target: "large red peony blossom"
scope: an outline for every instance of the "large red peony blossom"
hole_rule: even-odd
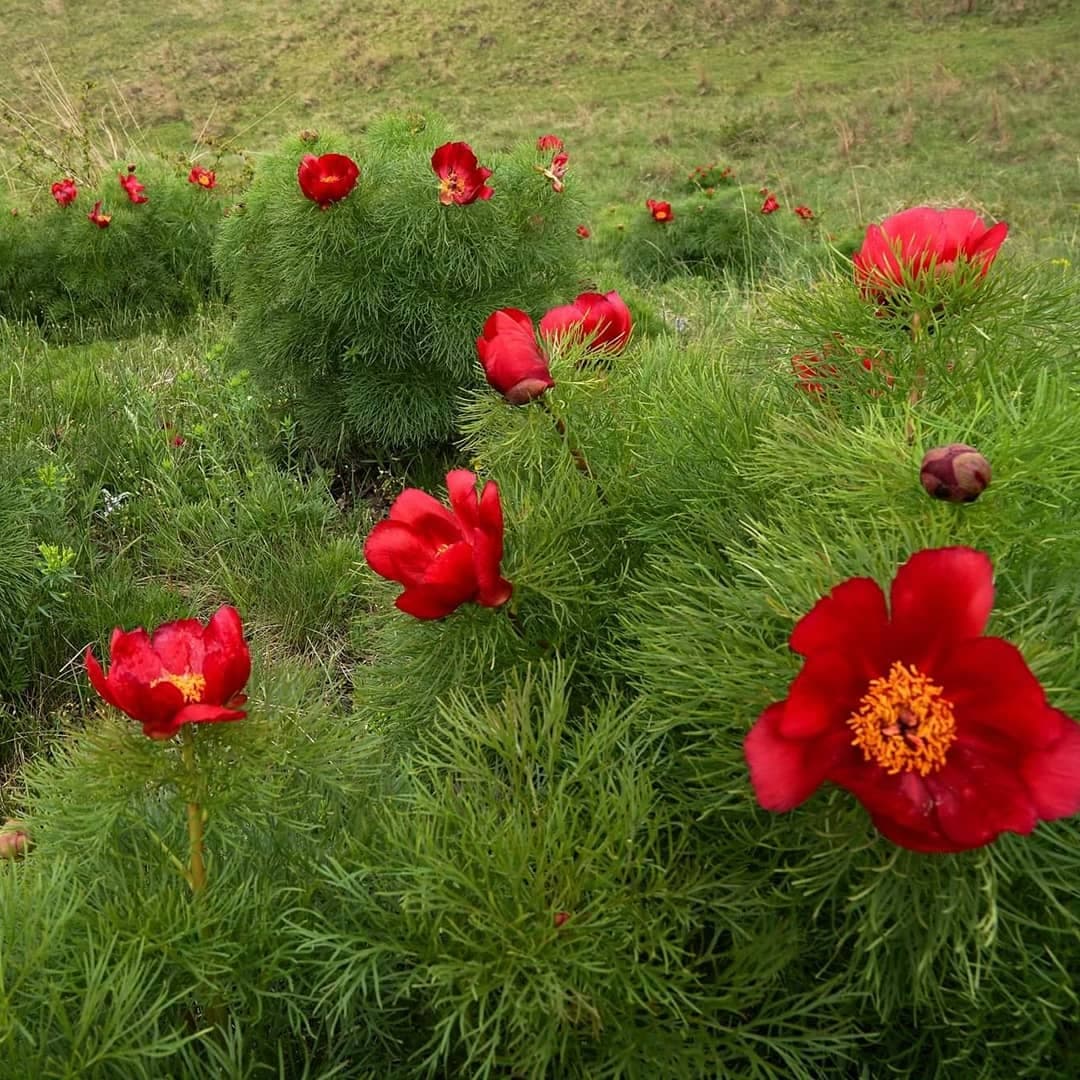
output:
[[[235,708],[246,700],[242,692],[250,673],[250,654],[243,635],[242,621],[235,608],[223,605],[204,627],[198,620],[180,620],[164,624],[149,635],[141,628],[128,632],[114,629],[110,645],[110,668],[107,676],[89,648],[84,659],[93,688],[110,704],[142,723],[145,735],[157,739],[170,739],[185,723],[209,723],[242,719],[247,714]]]
[[[65,178],[52,184],[50,190],[56,202],[62,207],[66,207],[77,198],[78,191],[74,179],[70,178]]]
[[[143,204],[149,201],[149,197],[144,193],[146,189],[133,172],[118,174],[119,183],[127,195],[130,202],[134,204]]]
[[[988,555],[964,546],[918,551],[899,569],[892,584],[888,612],[883,591],[871,578],[851,578],[835,587],[796,624],[790,639],[791,648],[806,658],[785,699],[767,707],[745,739],[745,752],[758,801],[766,809],[783,812],[801,804],[828,780],[848,790],[867,808],[876,827],[894,843],[921,852],[955,852],[988,844],[1004,831],[1029,834],[1037,823],[1080,811],[1080,725],[1048,703],[1045,692],[1016,647],[1000,638],[982,636],[993,602],[992,566]]]
[[[311,154],[304,154],[297,171],[297,179],[302,192],[307,198],[317,203],[322,210],[328,209],[331,204],[345,198],[354,189],[359,177],[359,168],[351,158],[343,154],[329,153],[318,157]]]
[[[494,312],[487,320],[477,341],[477,352],[488,382],[512,404],[519,405],[525,404],[540,396],[555,385],[549,370],[547,360],[538,345],[532,320],[525,312],[513,307]]]
[[[421,619],[443,618],[468,601],[495,608],[509,600],[513,586],[499,575],[503,546],[503,520],[498,488],[494,482],[486,482],[479,497],[476,491],[477,477],[471,471],[460,469],[449,472],[446,477],[451,509],[446,508],[428,493],[408,487],[393,503],[388,519],[377,523],[364,543],[364,555],[373,572],[406,586],[394,603],[400,610]]]
[[[466,205],[478,200],[489,200],[494,190],[486,185],[486,181],[492,174],[492,170],[479,166],[475,153],[467,143],[461,142],[446,143],[435,150],[431,160],[432,167],[439,179],[439,200],[444,205]]]
[[[880,299],[896,288],[914,284],[926,274],[952,273],[959,262],[965,261],[977,268],[980,275],[985,275],[1007,235],[1008,225],[1002,221],[988,228],[975,211],[962,209],[938,210],[928,207],[916,207],[889,217],[880,224],[868,226],[862,247],[853,257],[855,279],[866,294]]]
[[[194,165],[191,169],[187,178],[189,183],[199,186],[205,189],[213,189],[216,185],[216,174],[213,170],[209,170],[199,165]]]
[[[540,322],[541,338],[550,339],[571,337],[580,340],[588,340],[588,352],[620,353],[629,339],[632,328],[631,313],[617,291],[605,293],[582,293],[570,304],[552,309],[543,316]]]

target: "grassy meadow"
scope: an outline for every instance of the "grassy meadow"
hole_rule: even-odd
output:
[[[1074,817],[955,855],[921,855],[885,841],[850,794],[832,786],[787,815],[762,811],[747,780],[743,736],[799,670],[787,643],[793,624],[839,581],[862,574],[885,585],[916,549],[970,544],[994,560],[996,601],[989,632],[1016,644],[1056,709],[1080,718],[1080,126],[1074,73],[1080,14],[1067,0],[832,0],[495,2],[183,1],[161,6],[8,0],[0,87],[0,818],[27,824],[27,857],[0,863],[0,1078],[293,1077],[690,1080],[695,1077],[1012,1080],[1080,1073],[1080,830]],[[508,409],[474,375],[449,388],[457,429],[406,446],[334,437],[341,387],[324,374],[346,349],[334,334],[354,316],[383,355],[476,339],[488,304],[542,312],[584,290],[622,293],[636,327],[626,354],[593,366],[573,346],[553,351],[554,405]],[[107,657],[110,631],[210,615],[224,603],[241,611],[253,659],[247,721],[200,726],[198,798],[186,749],[145,739],[88,686],[84,651]],[[510,619],[473,605],[440,622],[409,621],[363,558],[364,538],[406,486],[442,495],[453,467],[498,480],[503,502]],[[852,285],[850,258],[869,223],[922,204],[972,208],[1010,233],[984,284],[963,293],[955,319],[933,298],[931,329],[874,310]],[[496,165],[492,205],[438,208],[426,163],[444,129]],[[930,501],[918,483],[922,451],[953,442],[976,445],[994,465],[992,485],[969,507]],[[361,160],[358,196],[321,214],[294,195],[294,162],[311,146]],[[849,349],[859,376],[819,397],[796,388],[790,358],[825,343]],[[150,207],[118,205],[108,230],[91,230],[85,214],[128,161],[149,177]],[[565,196],[534,190],[533,145],[556,132],[571,155]],[[193,803],[204,806],[210,885],[199,897],[183,858]],[[332,261],[381,212],[400,229],[372,230],[363,273]],[[491,234],[438,232],[441,210],[491,212]],[[704,194],[687,177],[710,162],[733,169],[738,185]],[[48,185],[70,174],[84,192],[62,221]],[[659,234],[643,204],[671,199],[682,233]],[[217,170],[214,192],[188,191],[191,164]],[[496,219],[500,189],[537,204]],[[757,189],[775,191],[783,211],[761,224]],[[385,178],[385,202],[360,200],[368,175]],[[275,333],[301,359],[279,364]]]

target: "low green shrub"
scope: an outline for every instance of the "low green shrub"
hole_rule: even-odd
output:
[[[242,209],[225,221],[216,250],[218,266],[238,312],[232,351],[269,387],[283,390],[303,433],[321,451],[414,449],[448,440],[456,431],[455,409],[461,390],[478,383],[475,341],[487,317],[498,308],[516,306],[537,316],[554,303],[565,303],[579,291],[575,226],[580,217],[570,189],[558,194],[537,167],[549,163],[531,144],[506,155],[477,149],[481,163],[492,168],[493,197],[463,205],[441,205],[431,153],[451,138],[439,122],[414,117],[383,119],[355,141],[320,136],[314,141],[293,140],[262,162]],[[302,157],[337,151],[351,155],[361,170],[352,193],[323,209],[303,195],[296,176]]]

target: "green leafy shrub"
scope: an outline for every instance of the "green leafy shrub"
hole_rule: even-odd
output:
[[[0,214],[0,316],[35,321],[48,335],[72,338],[127,333],[163,318],[186,315],[210,292],[212,281],[212,242],[225,205],[220,192],[189,183],[172,165],[153,158],[139,158],[137,176],[146,189],[147,203],[133,204],[118,183],[118,175],[128,173],[124,162],[104,171],[96,184],[79,185],[78,197],[67,206],[58,206],[51,197],[38,198],[36,210]],[[98,200],[111,220],[106,228],[99,228],[87,218]]]
[[[805,231],[789,212],[761,213],[762,198],[755,189],[726,185],[715,189],[711,195],[704,191],[672,201],[673,219],[657,223],[646,208],[634,209],[613,241],[622,269],[637,281],[658,282],[680,273],[728,276],[737,282],[746,282],[790,260],[790,255],[806,243]]]
[[[545,163],[532,145],[505,156],[480,151],[481,162],[493,168],[493,198],[466,205],[442,206],[430,156],[450,135],[435,121],[393,118],[375,125],[356,143],[323,137],[314,142],[292,141],[262,163],[242,210],[225,221],[216,250],[221,274],[238,311],[233,350],[270,387],[283,388],[303,432],[318,447],[415,448],[444,441],[455,433],[455,404],[462,389],[479,382],[474,343],[488,315],[499,307],[516,306],[538,315],[554,302],[565,302],[577,292],[575,223],[580,219],[570,191],[557,195],[535,166]],[[359,182],[348,196],[324,211],[301,194],[296,171],[303,154],[349,153],[361,168]]]

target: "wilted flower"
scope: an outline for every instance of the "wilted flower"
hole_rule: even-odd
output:
[[[359,177],[359,169],[355,162],[346,155],[330,153],[317,157],[311,154],[304,154],[297,171],[297,179],[302,192],[307,198],[317,203],[321,210],[327,210],[332,203],[342,200],[354,189]]]
[[[101,213],[102,200],[98,200],[95,204],[91,212],[87,215],[88,219],[99,228],[103,229],[108,227],[111,221],[111,215]]]
[[[52,195],[56,201],[61,207],[65,207],[75,200],[78,193],[75,181],[71,178],[65,178],[52,184],[50,189]]]
[[[570,338],[588,342],[587,348],[589,352],[617,353],[622,351],[629,339],[632,327],[632,316],[617,290],[604,294],[590,292],[580,294],[572,303],[549,310],[541,319],[539,328],[541,337],[548,340]]]
[[[494,482],[486,482],[479,497],[476,491],[477,476],[468,470],[458,469],[446,474],[450,505],[449,509],[420,489],[408,488],[393,502],[388,519],[376,524],[364,543],[364,555],[373,572],[406,586],[394,603],[400,610],[423,620],[446,617],[466,601],[497,608],[511,597],[512,585],[500,576],[504,526],[498,488]]]
[[[920,469],[920,480],[925,490],[933,497],[953,502],[973,502],[985,489],[991,481],[991,470],[989,462],[977,449],[966,444],[952,444],[930,449],[923,458]]]
[[[813,211],[808,206],[800,205],[793,208],[793,212],[799,217],[804,220],[812,220],[814,216]]]
[[[247,700],[242,692],[250,673],[250,654],[243,636],[242,622],[236,609],[226,604],[216,612],[205,627],[197,620],[188,619],[165,623],[150,635],[142,628],[129,632],[114,629],[110,645],[110,668],[107,676],[89,648],[84,659],[93,688],[110,704],[142,723],[144,734],[154,739],[167,739],[176,734],[184,723],[208,723],[239,720],[247,714],[237,708]]]
[[[988,844],[1004,831],[1027,834],[1038,824],[1080,811],[1080,725],[1048,703],[1044,690],[1014,644],[982,635],[993,604],[992,564],[987,554],[965,547],[919,550],[896,572],[888,611],[883,591],[872,578],[855,577],[838,584],[796,624],[789,640],[792,649],[806,658],[785,699],[766,707],[745,739],[745,751],[757,800],[766,810],[785,811],[800,805],[828,780],[848,790],[865,806],[878,830],[895,843],[920,852],[956,852]]]
[[[439,200],[444,205],[466,205],[478,200],[489,200],[494,193],[492,188],[486,185],[486,180],[493,174],[490,169],[479,166],[475,154],[466,142],[451,142],[438,147],[432,156],[431,165],[439,180]]]
[[[564,189],[563,179],[568,166],[568,154],[560,151],[554,155],[551,165],[545,169],[539,169],[551,182],[553,191],[560,194]]]
[[[206,189],[213,189],[216,185],[216,173],[203,167],[198,165],[194,165],[188,175],[188,182],[199,186]]]
[[[647,199],[645,205],[650,212],[653,220],[661,223],[670,221],[674,219],[674,215],[671,207],[670,202]]]
[[[518,309],[510,308],[494,312],[486,321],[481,335],[477,340],[478,356],[488,382],[512,404],[523,405],[535,399],[555,385],[550,373],[547,360],[538,345],[532,321],[526,313]]]
[[[145,188],[132,170],[135,166],[129,166],[129,172],[125,174],[118,174],[119,183],[127,195],[130,202],[134,204],[142,204],[148,202],[149,198],[144,194]]]
[[[1007,234],[1009,226],[1002,221],[988,228],[976,212],[964,209],[937,210],[929,207],[916,207],[889,217],[880,224],[868,226],[861,249],[853,256],[855,279],[867,296],[883,301],[894,290],[918,284],[923,277],[952,274],[965,263],[975,268],[979,277],[986,274]]]

